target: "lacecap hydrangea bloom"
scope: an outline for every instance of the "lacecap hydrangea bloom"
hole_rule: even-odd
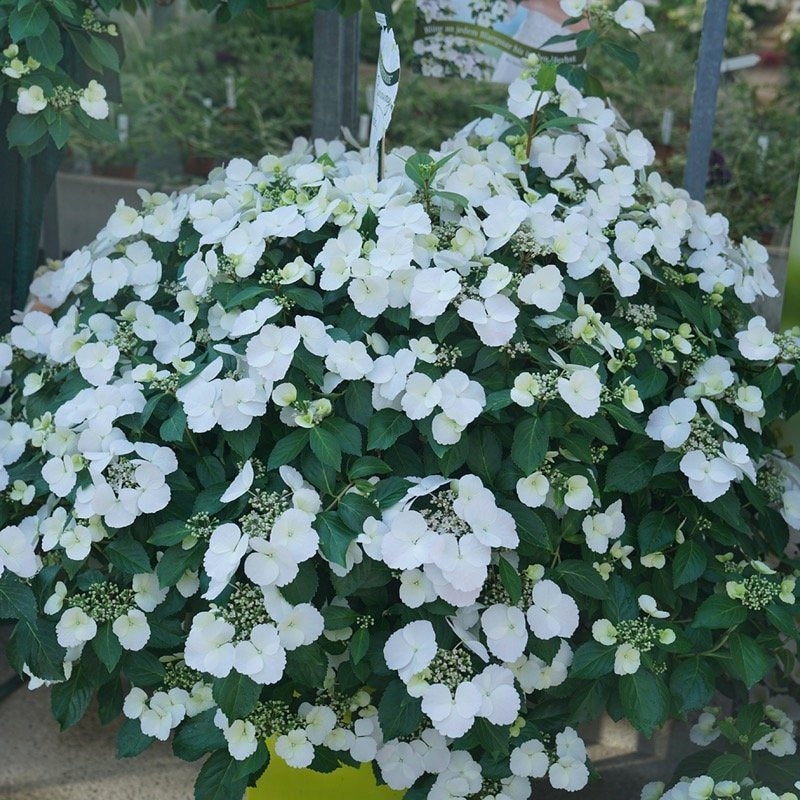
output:
[[[746,304],[775,290],[761,245],[729,240],[727,222],[652,173],[653,148],[638,131],[627,131],[602,99],[585,95],[553,66],[533,63],[510,89],[509,108],[471,123],[434,153],[392,150],[380,181],[368,153],[331,142],[298,140],[288,155],[232,161],[201,186],[171,196],[143,192],[140,210],[120,202],[94,243],[40,272],[31,286],[38,305],[20,314],[0,347],[0,615],[18,619],[8,654],[16,669],[53,686],[53,710],[64,727],[80,719],[96,689],[104,721],[124,713],[119,750],[128,756],[172,735],[177,756],[205,761],[196,796],[239,796],[268,763],[266,740],[291,767],[330,770],[338,764],[373,763],[381,780],[414,798],[524,800],[534,779],[569,792],[585,787],[593,770],[577,727],[610,708],[644,732],[708,706],[718,686],[738,696],[760,681],[795,636],[796,559],[786,554],[790,526],[800,525],[800,480],[779,449],[771,423],[800,406],[797,332],[774,335]],[[777,732],[752,757],[758,762],[789,743]],[[705,740],[715,726],[701,715]]]

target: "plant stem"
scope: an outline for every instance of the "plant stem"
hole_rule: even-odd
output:
[[[538,110],[544,93],[540,91],[534,108],[532,114],[528,133],[528,137],[526,151],[526,155],[529,161],[530,159],[530,154],[532,146],[532,140],[534,137]]]

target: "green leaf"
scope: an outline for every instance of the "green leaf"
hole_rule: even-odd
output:
[[[588,641],[579,647],[575,652],[572,664],[569,672],[571,677],[587,679],[599,678],[612,672],[614,667],[615,653],[615,648],[603,645],[595,641]]]
[[[355,622],[358,617],[357,613],[348,607],[336,605],[331,605],[322,610],[326,630],[339,630],[349,627]]]
[[[293,680],[306,687],[318,689],[322,686],[328,669],[328,657],[318,644],[310,644],[296,649],[287,653],[287,662],[285,674],[291,675]]]
[[[797,621],[796,616],[789,609],[793,609],[797,606],[787,606],[781,601],[775,601],[766,608],[766,615],[771,624],[785,635],[795,639],[800,638],[800,626]]]
[[[298,428],[279,440],[275,445],[269,457],[267,464],[267,469],[272,472],[279,467],[289,463],[302,452],[309,442],[309,433],[308,429]]]
[[[195,783],[195,800],[232,800],[243,796],[247,783],[247,777],[238,775],[238,762],[229,755],[227,749],[221,749],[213,753],[202,766]]]
[[[750,772],[750,766],[748,761],[743,757],[733,753],[725,753],[716,757],[709,766],[707,773],[709,777],[713,778],[715,782],[728,781],[741,781],[748,777]]]
[[[384,691],[378,704],[378,714],[385,742],[409,734],[417,730],[422,721],[421,699],[409,696],[405,686],[400,680],[393,680]]]
[[[135,757],[144,751],[155,741],[154,737],[143,734],[141,730],[139,719],[126,719],[122,724],[117,735],[117,756],[120,758]]]
[[[760,751],[754,754],[754,761],[756,768],[756,775],[774,791],[787,792],[795,790],[794,783],[800,774],[800,755],[778,757]]]
[[[44,118],[41,114],[23,115],[16,113],[12,118],[6,129],[6,134],[9,145],[13,147],[22,147],[32,145],[47,133],[47,125]]]
[[[590,120],[581,117],[561,116],[545,121],[538,125],[536,131],[537,134],[548,129],[563,129],[577,126],[577,125],[585,123],[590,123]]]
[[[12,41],[16,43],[23,39],[40,35],[46,28],[50,20],[48,13],[41,3],[35,2],[25,6],[19,5],[10,12],[8,19],[8,31]]]
[[[605,491],[615,491],[626,494],[632,494],[646,487],[651,479],[653,466],[645,454],[636,450],[626,450],[614,457],[607,466]]]
[[[341,470],[342,451],[336,436],[331,432],[319,426],[310,429],[310,441],[311,449],[314,454],[321,462],[334,468],[337,472]]]
[[[501,726],[493,724],[484,718],[477,718],[472,729],[471,733],[486,752],[492,755],[502,755],[508,753],[509,745],[509,726]]]
[[[115,675],[112,679],[101,686],[97,691],[98,709],[98,716],[102,725],[107,725],[118,717],[122,713],[124,701],[124,697],[123,688],[118,676]]]
[[[215,709],[209,709],[194,717],[186,719],[177,729],[172,740],[173,753],[179,758],[186,761],[195,761],[207,753],[227,747],[222,731],[214,723]]]
[[[368,436],[367,449],[372,450],[385,450],[392,446],[399,437],[409,432],[412,427],[412,421],[402,413],[392,409],[382,409],[372,416],[368,425]]]
[[[695,581],[704,573],[707,565],[707,558],[705,550],[699,542],[690,539],[686,541],[677,548],[673,561],[673,587],[677,588]]]
[[[522,595],[522,581],[518,571],[506,558],[500,555],[498,565],[499,573],[502,583],[508,594],[514,606],[518,603]]]
[[[356,665],[361,661],[368,652],[370,638],[368,628],[359,628],[353,635],[350,641],[350,658],[352,663]]]
[[[487,483],[493,484],[502,460],[502,450],[500,442],[496,434],[488,428],[482,428],[477,432],[477,436],[473,435],[466,455],[467,464],[472,472],[478,475]]]
[[[353,463],[347,472],[348,478],[352,481],[360,479],[373,477],[379,475],[389,473],[392,471],[390,466],[384,461],[373,456],[363,456]]]
[[[134,652],[128,651],[123,655],[123,671],[133,685],[143,687],[152,686],[162,683],[165,673],[164,665],[155,655],[147,650]]]
[[[66,652],[57,642],[54,621],[40,618],[33,621],[23,619],[15,627],[9,640],[7,654],[9,661],[13,663],[20,673],[24,662],[29,668],[37,677],[55,681],[64,680],[63,664]]]
[[[637,672],[631,675],[622,675],[619,680],[619,690],[621,704],[627,718],[635,728],[649,737],[653,732],[665,722],[669,715],[670,699],[670,694],[663,681],[644,668],[640,668]]]
[[[705,600],[697,610],[692,627],[698,628],[721,629],[731,628],[747,620],[747,610],[740,602],[732,599],[725,594],[715,594]]]
[[[238,719],[244,719],[254,708],[260,696],[262,687],[249,677],[242,675],[235,671],[231,671],[227,677],[215,679],[213,683],[213,698],[229,720]]]
[[[674,542],[677,526],[673,518],[660,511],[650,511],[642,519],[638,528],[638,542],[643,555],[661,551]]]
[[[456,310],[451,308],[439,316],[434,324],[435,336],[439,343],[443,343],[445,338],[451,333],[458,329],[459,325],[459,318]]]
[[[705,505],[714,513],[734,529],[743,534],[749,538],[753,534],[741,509],[741,505],[734,490],[732,488],[721,497]]]
[[[639,67],[640,59],[637,53],[608,40],[603,40],[601,44],[602,48],[613,58],[623,64],[631,73],[635,74]]]
[[[19,620],[25,620],[32,625],[35,624],[37,612],[36,600],[32,589],[19,578],[9,571],[5,571],[0,577],[0,618]]]
[[[570,695],[569,713],[570,715],[568,721],[573,724],[577,724],[598,718],[606,708],[611,689],[610,678],[603,678],[586,682]]]
[[[187,417],[181,405],[177,405],[171,416],[164,420],[159,429],[159,433],[162,440],[166,442],[181,442],[186,428]]]
[[[87,668],[82,660],[75,663],[69,678],[65,681],[55,684],[51,690],[51,708],[53,715],[59,723],[62,731],[74,725],[85,715],[92,697],[94,688],[86,673]]]
[[[49,19],[48,23],[43,31],[38,35],[26,37],[26,44],[29,56],[40,62],[46,68],[55,68],[64,56],[64,50],[60,38],[60,31],[54,20]]]
[[[317,515],[314,524],[320,539],[320,548],[325,557],[333,562],[344,566],[347,550],[350,544],[358,535],[359,531],[352,530],[346,526],[337,513],[328,511]]]
[[[120,660],[122,653],[122,647],[117,637],[113,632],[112,627],[112,623],[109,621],[98,627],[97,633],[91,642],[92,647],[100,660],[105,666],[110,673]]]
[[[359,457],[363,451],[362,434],[357,426],[339,417],[331,417],[323,421],[321,428],[331,433],[335,436],[339,446],[342,452]]]
[[[731,671],[733,675],[743,681],[748,689],[760,681],[766,674],[770,665],[770,660],[760,645],[749,636],[736,632],[729,637],[728,645],[731,657]]]
[[[111,564],[122,572],[132,575],[151,571],[150,559],[143,545],[133,538],[128,531],[117,531],[105,548],[105,555]]]
[[[70,126],[66,116],[62,113],[58,113],[54,120],[49,126],[49,133],[54,143],[58,149],[62,149],[66,144],[70,135]]]
[[[683,714],[700,709],[710,701],[715,691],[714,671],[708,661],[700,657],[692,657],[679,662],[670,675],[670,688],[679,713]]]
[[[371,391],[370,384],[365,381],[351,381],[344,394],[345,407],[348,417],[355,422],[366,427],[374,413],[374,411],[371,400]]]
[[[184,540],[190,533],[186,526],[186,522],[182,520],[171,520],[157,525],[153,533],[148,539],[148,543],[163,546],[169,546],[178,544]]]
[[[230,431],[224,433],[224,438],[231,448],[241,459],[246,460],[252,455],[258,443],[261,431],[261,419],[255,418],[244,430],[238,431]]]
[[[96,59],[102,66],[115,72],[119,72],[120,66],[119,54],[111,42],[97,35],[92,35],[90,38],[90,47],[93,54]]]
[[[550,418],[548,414],[540,417],[528,417],[520,422],[515,429],[511,453],[512,459],[525,475],[530,475],[542,464],[548,447],[550,431]]]
[[[185,549],[178,543],[170,547],[164,552],[156,567],[156,575],[162,588],[173,586],[180,580],[187,570],[192,569],[199,566],[201,559],[200,550],[196,548]]]
[[[614,624],[622,620],[631,620],[639,617],[639,610],[636,592],[629,582],[619,574],[613,574],[608,582],[609,593],[603,604],[603,611],[606,617]]]
[[[367,498],[355,492],[347,492],[339,502],[337,508],[338,513],[345,526],[351,531],[361,531],[365,520],[371,516],[379,516],[379,512],[375,504]]]
[[[555,568],[555,573],[572,589],[580,595],[584,595],[601,600],[605,599],[608,594],[608,587],[594,568],[586,562],[575,560],[567,560],[562,562]]]

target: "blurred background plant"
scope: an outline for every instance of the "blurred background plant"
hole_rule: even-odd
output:
[[[285,150],[296,136],[309,135],[312,63],[312,7],[304,6],[262,16],[247,14],[222,25],[210,25],[209,16],[195,11],[180,16],[162,31],[152,32],[140,22],[124,32],[129,52],[121,75],[123,103],[116,111],[128,117],[128,139],[124,147],[78,137],[72,142],[73,166],[85,170],[136,161],[139,177],[166,186],[181,185],[235,154],[256,159],[266,152]],[[768,72],[768,92],[745,72],[730,73],[723,82],[715,132],[713,166],[706,202],[730,216],[732,233],[769,241],[789,222],[800,169],[800,150],[795,142],[800,125],[800,0],[732,0],[726,49],[728,57],[761,50],[763,46],[787,48]],[[648,9],[656,20],[656,32],[642,40],[640,70],[632,75],[611,61],[593,63],[620,114],[633,127],[641,128],[656,145],[661,168],[671,181],[681,185],[691,109],[695,62],[705,0],[662,0]],[[421,78],[406,63],[389,137],[389,145],[407,144],[419,149],[434,146],[475,116],[477,103],[504,104],[505,86],[466,80]],[[378,28],[369,12],[362,15],[361,110],[367,115],[378,44]],[[411,57],[414,32],[414,1],[405,0],[396,9],[394,26],[402,54]]]

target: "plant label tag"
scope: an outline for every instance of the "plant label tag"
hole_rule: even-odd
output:
[[[373,99],[373,108],[369,147],[372,155],[377,157],[379,165],[379,178],[381,173],[382,151],[382,143],[391,120],[399,85],[400,69],[400,56],[393,30],[388,24],[384,14],[376,13],[376,19],[381,29],[379,53]]]

